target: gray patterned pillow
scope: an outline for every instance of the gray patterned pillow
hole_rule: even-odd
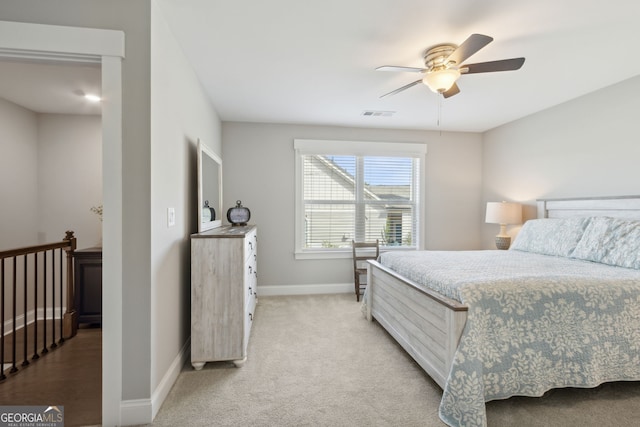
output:
[[[588,226],[581,240],[573,253],[571,257],[605,264],[629,268],[640,269],[640,221],[625,220],[607,217],[594,217]]]
[[[576,247],[589,223],[590,218],[586,217],[584,218],[548,218],[529,220],[524,224],[515,241],[511,247],[514,250],[524,251],[548,255],[570,257]]]

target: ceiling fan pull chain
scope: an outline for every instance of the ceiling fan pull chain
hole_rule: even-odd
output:
[[[442,102],[443,96],[442,94],[438,94],[437,98],[438,100],[438,106],[437,123],[437,127],[440,128],[440,132],[441,132],[441,128],[442,110]]]

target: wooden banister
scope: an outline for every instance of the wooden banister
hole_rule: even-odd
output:
[[[61,242],[51,243],[39,245],[30,246],[21,248],[0,251],[0,260],[7,258],[40,252],[43,252],[48,250],[61,248],[68,250],[72,244],[75,251],[76,239],[73,235],[73,231],[67,231],[65,239]]]
[[[6,360],[11,362],[9,373],[18,372],[17,338],[19,333],[22,341],[23,367],[29,365],[28,356],[28,347],[32,344],[34,353],[31,359],[37,359],[77,333],[78,315],[75,307],[74,288],[74,252],[76,248],[76,239],[72,231],[67,231],[63,241],[0,251],[0,294],[1,298],[0,317],[0,381],[6,378],[4,368]],[[63,277],[63,251],[66,251],[66,281]],[[33,314],[28,313],[28,298],[33,302]],[[63,295],[66,287],[66,308],[63,314]],[[12,298],[7,301],[8,296],[5,292],[7,284]],[[18,308],[18,294],[24,299]],[[8,333],[5,327],[5,322],[10,325]],[[42,297],[39,298],[38,288],[42,290]],[[20,288],[17,278],[21,272]],[[22,268],[17,268],[19,259]],[[56,324],[59,328],[59,334],[56,333]],[[51,332],[51,341],[47,336]],[[56,261],[60,262],[56,269]],[[37,350],[42,345],[42,351]],[[5,354],[6,346],[9,351]]]
[[[66,294],[67,298],[66,305],[66,311],[63,320],[63,338],[69,338],[75,336],[77,332],[78,320],[78,314],[74,305],[75,303],[74,277],[73,264],[73,255],[76,248],[76,239],[73,234],[73,231],[67,231],[64,241],[68,242],[69,244],[65,249],[67,256],[67,285]]]

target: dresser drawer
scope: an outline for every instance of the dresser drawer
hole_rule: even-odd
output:
[[[248,234],[245,240],[245,252],[246,256],[245,263],[244,279],[246,292],[248,297],[255,294],[257,289],[257,234],[254,229],[253,233]]]
[[[255,311],[257,302],[256,295],[254,294],[248,298],[247,304],[245,308],[244,325],[244,338],[243,343],[244,353],[247,354],[247,348],[251,329],[253,321],[255,317]]]
[[[254,230],[247,234],[245,238],[245,259],[248,260],[252,258],[257,259],[257,235],[256,230]]]
[[[247,294],[248,297],[255,294],[257,290],[257,271],[254,263],[247,263],[245,270],[245,276],[244,283]]]

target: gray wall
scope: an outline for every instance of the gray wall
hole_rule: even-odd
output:
[[[221,124],[216,112],[168,28],[160,9],[154,4],[152,12],[151,53],[151,227],[151,391],[155,391],[190,336],[190,234],[197,232],[197,183],[196,170],[197,140],[200,139],[217,154],[221,156]],[[176,226],[167,226],[167,207],[174,207],[176,212]]]
[[[56,1],[27,0],[0,4],[0,19],[12,21],[121,30],[125,32],[126,57],[122,64],[123,80],[123,112],[122,116],[123,162],[123,248],[122,349],[123,371],[112,375],[122,375],[122,399],[144,407],[154,396],[153,404],[162,403],[162,393],[153,395],[186,343],[189,332],[189,234],[195,231],[196,221],[195,141],[200,137],[216,152],[221,153],[220,122],[209,101],[202,94],[202,89],[151,0],[64,0]],[[168,229],[166,219],[168,206],[176,209],[176,225]]]
[[[38,141],[37,115],[31,111],[0,98],[0,250],[38,244],[38,193],[37,183]]]
[[[122,358],[123,372],[109,374],[122,376],[122,399],[145,411],[149,401],[153,405],[162,403],[164,390],[157,390],[174,365],[189,336],[189,235],[196,230],[196,214],[195,141],[201,137],[216,153],[221,153],[220,122],[209,100],[204,97],[199,83],[175,42],[154,2],[150,0],[61,0],[54,2],[41,0],[0,3],[0,20],[119,30],[124,31],[126,59],[122,62],[123,91],[122,135],[123,233]],[[169,228],[166,220],[168,207],[176,208],[176,226]],[[169,377],[165,387],[170,387],[173,379]]]
[[[514,200],[525,203],[525,220],[535,217],[535,200],[539,198],[630,195],[640,194],[640,168],[637,163],[640,158],[640,125],[638,119],[640,108],[640,77],[636,77],[486,132],[483,136],[483,172],[484,201]],[[483,229],[483,247],[492,247],[493,237],[498,231],[498,225],[485,225]],[[512,235],[520,228],[513,227]]]
[[[90,207],[102,204],[101,127],[100,116],[79,115],[39,114],[0,98],[0,201],[0,248],[6,249],[58,241],[64,239],[66,230],[74,230],[79,249],[99,245],[101,236],[101,223],[99,217],[90,211]]]
[[[90,207],[102,205],[102,129],[100,116],[78,115],[40,114],[38,118],[38,192],[36,208],[39,214],[39,239],[42,243],[62,240],[66,230],[73,230],[77,239],[77,248],[81,249],[101,245],[101,233],[102,223],[97,215],[90,211]]]
[[[122,346],[123,372],[112,375],[122,375],[122,400],[149,399],[151,395],[150,385],[151,359],[151,257],[150,244],[151,228],[149,211],[151,207],[150,110],[150,52],[151,0],[58,0],[54,2],[46,0],[24,0],[20,1],[5,1],[0,4],[0,16],[2,20],[46,24],[122,30],[126,33],[125,44],[126,57],[122,64],[122,177],[123,181],[122,244],[123,249],[122,296]]]
[[[400,142],[427,142],[426,178],[425,240],[427,249],[474,249],[480,246],[482,151],[481,134],[457,133],[316,126],[224,122],[222,128],[224,178],[223,182],[224,210],[235,205],[239,198],[252,212],[251,222],[259,226],[259,286],[314,285],[343,284],[352,283],[351,259],[327,260],[294,260],[294,172],[295,161],[293,143],[294,138]]]

